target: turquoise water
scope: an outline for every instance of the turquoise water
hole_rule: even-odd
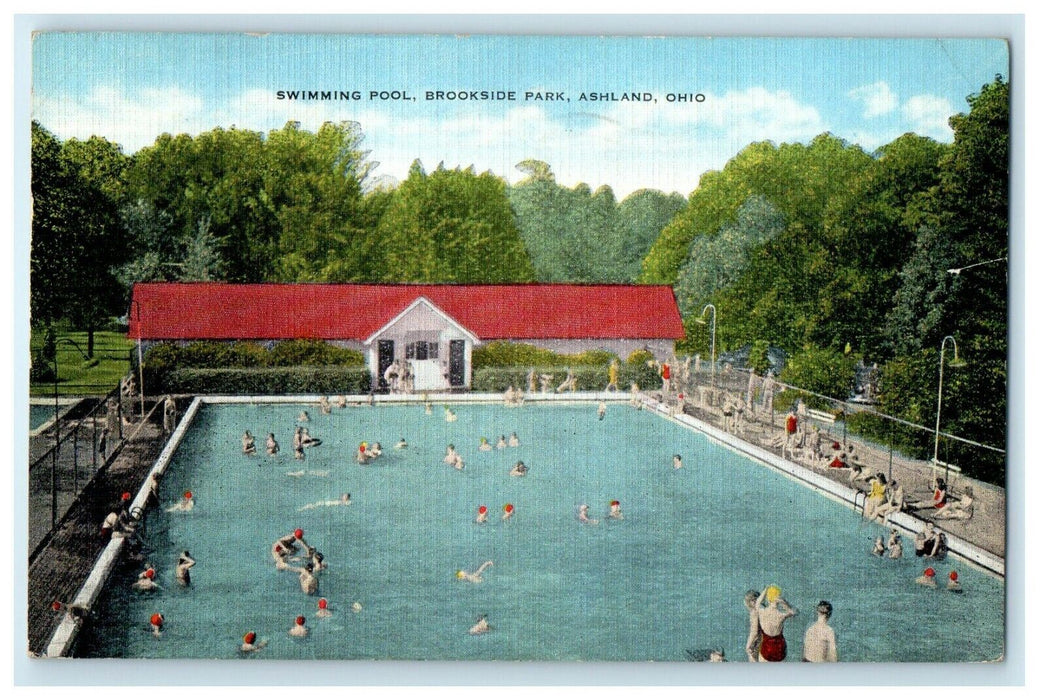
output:
[[[54,418],[55,414],[54,405],[30,404],[29,425],[30,432],[38,428]],[[60,412],[64,409],[60,407]]]
[[[955,568],[966,591],[960,595],[913,584],[927,563],[914,557],[908,540],[902,561],[881,560],[868,554],[875,536],[887,532],[832,501],[656,415],[615,404],[599,422],[594,406],[455,406],[459,421],[447,424],[439,407],[428,417],[420,406],[349,407],[324,416],[313,406],[309,432],[325,441],[295,462],[290,440],[301,405],[213,405],[203,407],[170,465],[160,496],[166,506],[190,489],[198,501],[190,513],[152,512],[144,532],[163,590],[146,594],[130,591],[139,567],[120,570],[109,583],[110,592],[95,606],[95,623],[82,634],[79,656],[236,658],[242,634],[254,629],[269,645],[251,658],[324,659],[687,660],[686,650],[723,646],[728,660],[741,661],[748,626],[742,593],[776,583],[801,614],[785,624],[790,662],[800,659],[802,636],[820,599],[832,601],[840,658],[849,661],[977,661],[997,658],[1003,651],[1004,583],[957,562],[933,562],[941,581]],[[269,552],[273,541],[300,526],[331,567],[320,574],[318,596],[305,596],[294,573],[275,569]],[[239,438],[245,428],[254,432],[263,453],[265,434],[275,432],[283,450],[278,458],[241,455]],[[173,564],[183,548],[197,560],[189,589],[173,581]],[[360,441],[381,441],[386,454],[368,466],[357,465],[353,457]],[[518,431],[522,446],[487,452],[477,450],[481,435],[491,440]],[[495,562],[478,585],[454,579],[457,569],[473,570],[486,560]],[[441,462],[447,443],[455,443],[467,466],[459,472]],[[299,511],[306,504],[336,498],[347,490],[353,504]],[[298,614],[306,615],[311,632],[305,639],[286,634]],[[165,632],[156,639],[147,628],[153,611],[166,615]],[[484,613],[494,631],[474,637],[467,630]],[[624,520],[606,520],[609,500],[621,500]],[[575,511],[584,502],[599,525],[579,523]],[[319,595],[330,600],[331,618],[315,617]],[[518,459],[530,468],[523,479],[507,475]],[[491,510],[488,524],[472,522],[481,503]],[[506,502],[515,505],[515,517],[504,523],[499,517]],[[673,453],[684,455],[683,469],[670,467]],[[391,449],[402,435],[411,445],[404,451]],[[286,475],[300,469],[327,474]]]

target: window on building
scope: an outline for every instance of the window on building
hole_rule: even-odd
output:
[[[439,359],[439,342],[419,341],[415,342],[407,343],[405,349],[406,359],[414,359],[418,360],[435,359]]]

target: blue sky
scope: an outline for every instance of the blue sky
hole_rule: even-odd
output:
[[[43,33],[34,38],[32,116],[61,138],[100,135],[120,143],[129,154],[152,143],[162,132],[195,134],[221,126],[267,131],[294,119],[312,131],[325,121],[359,121],[377,174],[402,179],[416,157],[430,170],[442,161],[449,167],[472,165],[516,182],[522,175],[514,166],[527,158],[547,161],[561,184],[611,185],[619,199],[643,186],[689,194],[706,170],[719,168],[751,141],[804,142],[827,130],[870,151],[909,131],[950,142],[949,115],[967,110],[965,99],[998,73],[1008,77],[1008,49],[1005,41],[988,39],[639,38],[553,37]],[[516,90],[517,101],[426,101],[427,90]],[[360,101],[277,100],[277,90],[361,90]],[[657,102],[584,102],[580,93],[649,92]],[[525,91],[562,92],[569,102],[524,101]],[[405,91],[414,101],[370,100],[371,91]],[[668,103],[667,94],[704,94],[704,102]]]

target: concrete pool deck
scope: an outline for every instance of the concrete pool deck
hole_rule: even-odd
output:
[[[787,460],[768,451],[763,447],[720,430],[709,421],[696,419],[690,412],[684,414],[647,396],[642,396],[643,407],[723,444],[851,508],[858,504],[859,495],[844,482]],[[76,563],[66,560],[67,572],[55,571],[55,557],[49,557],[51,575],[42,580],[42,584],[30,600],[30,626],[33,627],[34,603],[47,607],[50,600],[64,600],[89,608],[102,593],[109,576],[122,554],[123,541],[115,540],[95,548],[97,558],[85,570],[83,556]],[[196,398],[162,451],[143,465],[143,455],[138,456],[136,467],[124,477],[138,480],[124,489],[136,494],[133,504],[144,507],[149,475],[158,471],[162,473],[199,407],[204,404],[256,403],[317,405],[319,396],[284,396],[230,397]],[[1005,575],[1005,559],[983,545],[981,541],[990,540],[991,529],[980,526],[992,513],[978,507],[972,520],[961,524],[972,536],[964,536],[949,528],[952,553],[980,568],[1001,577]],[[503,397],[498,394],[431,394],[426,397],[394,395],[347,397],[349,405],[421,403],[503,403]],[[36,611],[37,623],[46,625],[45,617],[50,619],[54,634],[46,645],[46,656],[65,656],[74,648],[81,621],[68,614],[57,616],[48,610],[44,616]],[[627,402],[631,396],[627,393],[577,392],[566,394],[548,394],[527,397],[527,403]],[[905,512],[890,518],[891,524],[910,535],[921,529],[922,521]],[[79,531],[83,537],[97,532],[98,519],[85,518],[85,513],[78,513],[67,526]],[[74,596],[49,590],[61,581],[67,587],[84,582]],[[30,653],[43,653],[41,646],[34,647],[31,628]],[[893,465],[895,478],[901,478],[900,466],[896,458]],[[1000,518],[1005,516],[1005,497],[1001,501]],[[58,551],[57,560],[62,567],[62,552]],[[41,573],[30,570],[30,580]]]

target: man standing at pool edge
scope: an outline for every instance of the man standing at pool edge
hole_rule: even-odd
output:
[[[796,610],[781,596],[781,589],[775,585],[769,585],[760,595],[756,602],[759,626],[762,636],[758,657],[760,662],[778,662],[785,660],[787,649],[783,632],[783,625],[786,620],[796,614]]]

